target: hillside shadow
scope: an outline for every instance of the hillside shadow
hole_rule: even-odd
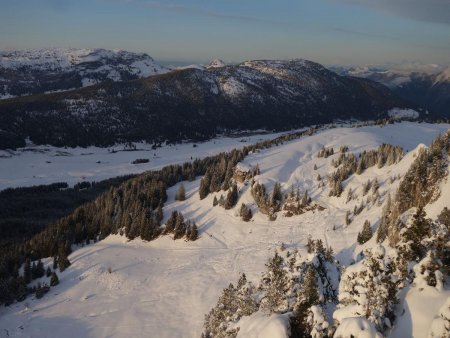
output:
[[[350,247],[343,249],[335,254],[335,257],[340,263],[345,265],[352,264],[353,259],[352,258],[354,251],[355,253],[356,243],[355,243],[350,246]]]
[[[394,328],[390,335],[390,337],[394,338],[413,337],[413,333],[412,330],[413,326],[411,312],[407,303],[406,303],[404,299],[399,303],[402,308],[398,311],[400,312],[394,323]]]
[[[26,321],[21,324],[17,322],[7,326],[2,327],[0,331],[0,338],[5,338],[21,336],[38,337],[53,337],[76,338],[81,338],[79,337],[87,338],[94,337],[92,330],[88,328],[87,324],[77,319],[63,316],[50,317],[43,315],[33,316],[30,319],[23,317]]]

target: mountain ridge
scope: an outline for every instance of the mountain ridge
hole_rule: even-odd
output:
[[[379,82],[387,86],[396,94],[400,97],[424,107],[429,110],[447,117],[450,117],[450,67],[446,68],[433,64],[420,67],[403,70],[404,69],[386,69],[378,67],[360,67],[352,68],[331,67],[331,69],[342,75],[348,75],[357,77],[366,78]]]
[[[27,137],[36,144],[50,144],[58,146],[81,146],[94,145],[107,146],[117,142],[144,141],[157,143],[166,141],[175,142],[187,139],[196,140],[206,139],[225,131],[265,129],[278,131],[347,119],[372,120],[388,117],[388,111],[393,108],[409,108],[421,111],[419,107],[395,96],[387,87],[366,79],[340,76],[317,63],[300,59],[290,60],[256,60],[204,70],[194,69],[177,70],[140,79],[116,82],[108,81],[95,85],[70,91],[4,100],[0,101],[0,122],[3,127],[3,137],[0,133],[0,147],[5,148],[22,144]]]

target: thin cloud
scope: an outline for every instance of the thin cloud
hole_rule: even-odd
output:
[[[348,29],[344,28],[336,27],[328,27],[328,31],[329,30],[333,32],[341,33],[362,37],[375,38],[384,39],[395,40],[399,40],[400,38],[383,34],[381,34],[366,32]]]
[[[332,1],[368,7],[398,16],[416,20],[450,25],[450,0],[332,0]]]
[[[244,22],[252,22],[279,25],[284,25],[285,23],[275,21],[267,19],[254,17],[223,13],[194,7],[190,7],[176,4],[171,4],[163,3],[155,1],[149,1],[142,3],[148,8],[155,9],[168,12],[181,13],[197,16],[224,19],[234,20]]]

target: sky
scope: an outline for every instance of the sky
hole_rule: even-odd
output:
[[[145,0],[0,0],[0,51],[57,47],[122,49],[147,53],[158,61],[167,62],[203,63],[217,57],[227,62],[238,62],[250,59],[280,59],[303,58],[329,65],[376,65],[410,63],[433,63],[450,65],[450,0],[190,0],[149,1]]]

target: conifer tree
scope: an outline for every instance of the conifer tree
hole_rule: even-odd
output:
[[[209,172],[207,172],[201,180],[200,183],[199,191],[199,195],[200,199],[204,199],[209,193],[210,192],[209,189],[211,178]]]
[[[23,277],[26,284],[30,283],[32,279],[32,273],[31,266],[31,262],[29,258],[28,257],[25,261],[24,266],[24,273]]]
[[[310,307],[319,303],[319,294],[317,282],[317,276],[316,271],[312,265],[308,265],[303,281],[299,290],[294,308],[294,314],[291,320],[291,329],[293,332],[295,337],[310,337],[311,327],[307,324],[308,311]]]
[[[59,279],[55,271],[54,271],[51,273],[50,286],[55,286],[59,284]]]
[[[392,207],[392,203],[391,196],[389,193],[386,203],[383,207],[381,220],[377,232],[377,236],[376,240],[378,244],[379,243],[383,242],[386,238],[388,233],[388,229],[390,221],[390,216]]]
[[[358,232],[357,240],[359,244],[363,244],[370,240],[372,236],[373,235],[371,226],[369,221],[367,219],[364,223],[362,231],[359,234]]]
[[[224,204],[225,209],[230,209],[236,205],[238,198],[237,185],[235,184],[234,183],[231,189],[228,193],[225,202],[225,206]]]
[[[251,209],[247,207],[244,203],[242,203],[240,211],[240,216],[241,216],[243,221],[247,222],[251,220],[252,216],[253,216],[252,213]]]
[[[447,226],[448,227],[450,227],[450,210],[446,207],[444,207],[444,208],[441,212],[438,217],[438,221],[443,224]]]
[[[345,222],[346,226],[350,225],[352,221],[350,217],[350,212],[351,211],[347,210],[345,218]]]
[[[189,231],[187,237],[188,240],[193,241],[197,240],[198,238],[198,228],[195,222],[188,228]]]
[[[288,282],[287,273],[284,268],[284,259],[276,252],[274,257],[270,259],[266,265],[267,269],[262,278],[262,283],[259,287],[265,292],[265,296],[261,301],[261,307],[271,313],[282,313],[287,310],[288,306],[287,294],[288,286]]]
[[[409,254],[407,258],[410,260],[419,260],[424,257],[426,252],[426,248],[422,241],[430,235],[430,227],[431,223],[429,219],[426,219],[426,214],[424,210],[420,207],[413,216],[413,220],[411,226],[406,228],[404,234],[405,241],[409,241]]]
[[[310,234],[308,237],[307,245],[306,243],[307,252],[310,254],[314,252],[315,248],[315,242],[312,238]]]
[[[363,173],[364,169],[365,169],[364,164],[362,159],[360,159],[360,162],[359,160],[356,172],[357,175],[361,175]]]
[[[60,245],[59,249],[58,250],[58,265],[60,272],[63,272],[66,268],[70,266],[71,264],[68,258],[67,254],[67,250],[66,250],[64,245]]]
[[[185,235],[186,231],[186,224],[185,224],[183,215],[179,212],[175,223],[174,234],[174,240],[181,238]]]
[[[174,231],[175,227],[178,217],[178,212],[175,210],[174,210],[169,218],[166,223],[165,232],[166,234],[171,233]]]
[[[282,200],[281,186],[280,183],[276,182],[274,185],[272,193],[272,196],[271,201],[272,199],[272,204],[276,204]]]
[[[349,187],[347,194],[346,203],[350,202],[353,198],[353,190],[350,188]]]
[[[205,317],[205,321],[204,325],[205,331],[202,335],[202,337],[211,338],[221,337],[222,338],[227,338],[236,337],[238,331],[231,326],[241,318],[242,316],[248,316],[257,311],[257,305],[253,297],[253,286],[246,279],[244,273],[240,278],[236,287],[230,283],[228,287],[224,289],[216,305]]]
[[[176,194],[175,199],[178,201],[184,201],[185,199],[185,189],[183,184],[181,182],[178,189],[178,190]]]
[[[45,275],[45,271],[44,266],[41,260],[39,259],[37,263],[35,268],[34,273],[33,272],[31,273],[35,276],[32,278],[40,278],[44,276]]]
[[[156,210],[154,216],[155,214],[155,220],[158,227],[160,225],[163,218],[163,214],[162,203],[159,203],[159,204]]]

